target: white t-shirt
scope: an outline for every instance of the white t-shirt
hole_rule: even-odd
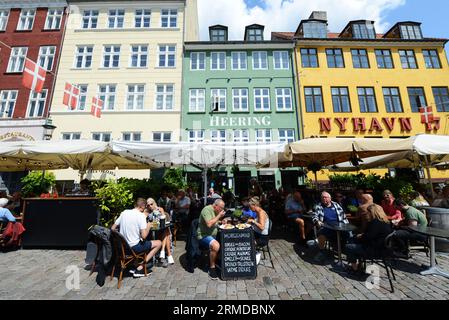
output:
[[[116,225],[120,226],[120,232],[126,240],[131,248],[139,243],[141,239],[140,231],[147,228],[147,224],[145,214],[136,209],[128,210],[123,211],[115,223]]]

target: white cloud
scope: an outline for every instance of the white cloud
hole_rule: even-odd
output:
[[[329,28],[331,32],[340,32],[350,20],[364,19],[376,21],[376,28],[378,32],[385,31],[390,26],[384,19],[386,13],[391,10],[405,4],[405,0],[291,0],[265,0],[266,8],[256,7],[249,9],[246,5],[244,0],[198,0],[200,28],[201,40],[208,40],[208,26],[216,24],[221,24],[229,26],[230,40],[242,40],[245,26],[250,24],[258,23],[266,26],[266,36],[268,40],[271,32],[272,31],[295,31],[299,23],[303,19],[307,19],[312,11],[328,11]]]

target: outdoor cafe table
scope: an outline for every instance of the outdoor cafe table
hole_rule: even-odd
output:
[[[341,256],[342,252],[341,241],[341,232],[351,232],[356,231],[357,227],[351,224],[347,224],[343,223],[339,222],[341,223],[334,224],[324,223],[324,227],[328,229],[336,231],[337,235],[338,258],[338,260],[337,266],[343,267],[342,257]]]
[[[416,226],[409,226],[405,229],[430,237],[430,268],[427,270],[421,272],[421,275],[439,275],[444,277],[449,278],[449,274],[443,271],[436,266],[435,242],[435,238],[440,238],[449,239],[449,231],[447,230],[439,229],[430,227]]]

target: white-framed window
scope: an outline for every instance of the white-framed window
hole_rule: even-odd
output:
[[[261,143],[271,143],[272,141],[272,134],[271,129],[257,129],[256,132],[256,142]]]
[[[276,107],[277,111],[291,111],[293,110],[292,103],[292,92],[290,88],[276,88]]]
[[[122,135],[122,141],[133,142],[137,142],[141,141],[142,134],[140,133],[142,132],[123,132]]]
[[[78,46],[76,51],[75,62],[74,67],[78,69],[89,68],[92,66],[93,46]]]
[[[153,132],[152,137],[152,141],[155,142],[171,142],[172,136],[172,132]]]
[[[282,142],[287,143],[291,143],[295,141],[295,130],[293,129],[279,129],[279,141]]]
[[[56,47],[54,46],[42,46],[44,47],[40,47],[38,61],[38,63],[40,66],[48,71],[50,71],[53,69],[53,65],[56,52]]]
[[[245,112],[249,111],[248,104],[248,89],[246,88],[235,88],[237,89],[232,89],[233,97],[233,111],[236,112]]]
[[[232,70],[247,70],[247,53],[245,52],[233,52],[231,53],[232,63]]]
[[[267,52],[265,51],[256,51],[252,53],[253,65],[253,69],[256,70],[267,70],[268,68]]]
[[[98,96],[103,102],[103,110],[114,110],[115,108],[116,94],[116,85],[114,84],[100,84],[98,87]]]
[[[116,29],[119,28],[123,28],[124,22],[125,10],[121,9],[111,9],[110,11],[109,9],[108,24],[108,28]]]
[[[103,60],[102,67],[105,68],[118,68],[120,63],[120,55],[121,47],[118,45],[107,45],[103,47]]]
[[[27,117],[33,118],[34,117],[42,117],[44,113],[46,102],[48,89],[44,89],[41,93],[39,93],[32,91],[30,93],[28,108]]]
[[[111,133],[105,132],[96,132],[92,133],[92,140],[107,142],[110,142],[111,140]]]
[[[249,142],[249,130],[247,129],[235,129],[237,130],[233,130],[233,142],[236,143],[244,143]]]
[[[189,131],[188,132],[188,137],[189,143],[200,143],[204,142],[204,130],[191,130]]]
[[[7,26],[9,15],[10,11],[6,9],[2,9],[1,11],[0,9],[0,31],[5,31]]]
[[[255,88],[254,91],[254,111],[270,111],[270,89],[268,88]]]
[[[211,130],[211,142],[214,143],[226,143],[226,130]]]
[[[158,60],[158,67],[175,67],[176,63],[176,46],[174,45],[159,45],[158,54],[159,59]]]
[[[219,88],[221,89],[216,88],[218,89],[211,89],[211,101],[214,105],[213,104],[214,108],[215,109],[219,112],[226,112],[227,91],[228,90]]]
[[[96,29],[98,24],[98,20],[99,12],[98,10],[84,10],[83,14],[82,23],[82,29]]]
[[[81,133],[79,132],[64,132],[66,133],[62,133],[62,140],[67,140],[65,141],[72,140],[80,140],[81,138]]]
[[[32,30],[34,22],[36,10],[34,9],[22,9],[20,15],[17,27],[17,30],[22,31],[28,30]]]
[[[190,70],[205,70],[206,62],[206,53],[204,52],[192,52],[190,56],[191,64],[190,68],[192,69]]]
[[[157,84],[156,87],[156,110],[173,110],[174,108],[174,85],[172,84]]]
[[[274,69],[279,70],[288,70],[289,68],[290,63],[289,62],[289,52],[287,51],[274,51],[273,54]]]
[[[62,21],[64,10],[63,8],[55,8],[53,9],[49,8],[47,14],[47,16],[44,29],[47,30],[56,30],[60,29]]]
[[[8,64],[7,71],[7,72],[12,73],[19,72],[23,72],[25,61],[27,54],[28,48],[26,47],[15,47],[11,49],[10,59]]]
[[[149,9],[139,9],[135,11],[135,28],[150,28],[151,26],[151,10]]]
[[[131,52],[130,67],[143,68],[147,67],[148,63],[148,45],[132,45],[131,48]]]
[[[226,53],[224,52],[211,52],[211,70],[226,70]]]
[[[127,96],[126,109],[129,110],[143,110],[144,108],[145,84],[135,84],[133,85],[128,85]]]
[[[189,92],[189,112],[205,112],[205,89],[190,89]]]
[[[80,92],[77,106],[77,110],[78,110],[82,111],[86,109],[87,97],[88,85],[86,84],[78,84],[77,87],[79,88]]]
[[[0,118],[12,118],[18,94],[18,90],[2,90],[4,91],[0,91]]]
[[[161,12],[161,27],[164,28],[176,28],[177,26],[178,12],[176,9],[162,9]]]

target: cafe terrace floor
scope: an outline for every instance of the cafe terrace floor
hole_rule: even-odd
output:
[[[127,274],[122,283],[121,289],[117,289],[117,277],[112,282],[107,278],[104,287],[99,287],[95,282],[96,272],[89,278],[89,271],[85,270],[85,251],[55,250],[22,250],[0,254],[0,269],[2,273],[0,280],[0,300],[9,299],[49,299],[56,300],[88,299],[116,299],[199,300],[208,299],[257,300],[261,299],[286,300],[300,299],[339,300],[392,300],[404,299],[423,300],[449,299],[449,279],[433,276],[420,276],[421,265],[428,265],[429,260],[424,253],[419,252],[409,261],[399,261],[395,268],[396,280],[394,284],[396,292],[391,294],[385,270],[381,268],[380,288],[369,290],[364,282],[332,270],[332,257],[324,265],[317,265],[312,262],[314,251],[303,252],[295,247],[292,241],[274,237],[270,242],[275,268],[273,270],[267,260],[266,266],[259,265],[257,279],[232,281],[211,280],[206,272],[197,268],[193,274],[187,272],[182,266],[185,260],[184,242],[178,241],[175,256],[176,264],[166,269],[159,267],[153,268],[153,272],[146,278],[134,279]],[[80,268],[80,289],[71,291],[66,288],[67,270],[72,265]],[[449,256],[445,254],[438,254],[437,259],[440,267],[449,272]]]

